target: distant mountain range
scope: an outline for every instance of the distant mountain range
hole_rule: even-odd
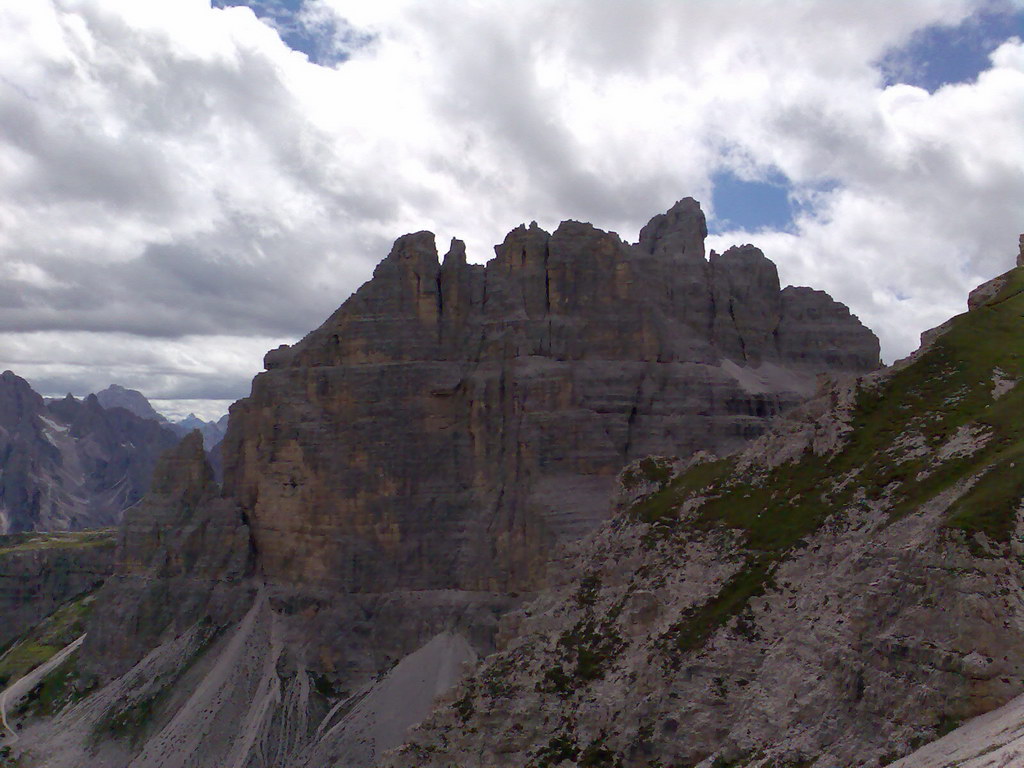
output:
[[[153,420],[166,425],[181,437],[196,429],[202,432],[205,450],[210,451],[220,443],[226,431],[228,417],[227,413],[216,421],[204,421],[192,413],[183,419],[172,422],[155,410],[149,401],[141,392],[117,384],[113,384],[95,395],[104,408],[123,408],[141,418]]]
[[[227,415],[217,421],[203,421],[193,414],[177,422],[171,422],[156,411],[142,393],[116,385],[82,399],[72,397],[44,399],[23,379],[8,370],[0,376],[0,534],[34,531],[80,530],[117,524],[123,511],[138,502],[149,488],[150,476],[158,456],[193,430],[200,431],[214,467],[219,466],[219,452],[215,450],[225,435]]]
[[[159,455],[179,441],[178,432],[157,420],[142,418],[124,408],[104,408],[95,394],[80,400],[71,396],[46,402],[26,381],[8,370],[0,378],[0,534],[28,531],[80,530],[117,524],[124,510],[138,502],[148,489],[153,467]]]

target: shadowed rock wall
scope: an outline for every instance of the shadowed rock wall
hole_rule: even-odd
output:
[[[249,397],[234,405],[224,449],[225,490],[247,510],[263,571],[271,580],[358,592],[405,588],[530,589],[542,583],[552,544],[577,538],[603,519],[613,475],[628,461],[649,454],[687,455],[701,449],[727,453],[761,432],[766,419],[811,393],[819,372],[864,372],[878,365],[878,341],[846,308],[823,293],[804,288],[780,289],[776,267],[751,245],[704,257],[705,220],[696,201],[685,199],[647,225],[635,247],[588,224],[567,221],[551,235],[533,224],[512,230],[486,266],[469,264],[458,240],[440,263],[431,233],[402,236],[368,281],[322,326],[294,346],[271,351]]]

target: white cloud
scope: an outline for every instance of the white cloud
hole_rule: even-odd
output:
[[[828,288],[878,331],[889,358],[909,351],[917,332],[957,311],[971,285],[1010,266],[1024,202],[1024,52],[1019,41],[1003,44],[976,83],[947,87],[932,94],[900,85],[885,89],[874,62],[926,24],[957,24],[983,0],[907,0],[902,3],[597,1],[391,3],[315,0],[305,21],[346,36],[337,42],[352,58],[333,68],[312,64],[246,8],[213,9],[198,0],[0,0],[0,326],[6,331],[0,361],[43,387],[66,386],[80,392],[115,381],[170,400],[241,395],[264,350],[318,324],[366,277],[396,235],[424,228],[468,240],[471,258],[483,261],[508,229],[531,218],[552,229],[563,217],[587,220],[632,239],[649,217],[691,193],[710,207],[711,174],[724,165],[753,178],[777,168],[817,202],[790,233],[727,233],[712,244],[750,239],[779,263],[784,280]]]

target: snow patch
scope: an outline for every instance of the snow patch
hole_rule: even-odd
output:
[[[69,426],[60,424],[42,415],[37,415],[41,422],[45,425],[45,429],[54,433],[67,433],[69,429]]]

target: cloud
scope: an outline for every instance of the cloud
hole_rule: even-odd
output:
[[[316,326],[364,280],[398,234],[425,228],[468,240],[470,259],[484,261],[509,228],[534,218],[550,229],[564,218],[584,219],[633,239],[647,219],[687,194],[699,197],[712,217],[713,182],[727,173],[749,182],[783,180],[799,214],[787,231],[724,232],[712,245],[752,240],[778,262],[785,280],[827,288],[881,333],[888,358],[909,352],[919,331],[959,309],[970,286],[1010,266],[1024,197],[1021,178],[1024,53],[1019,41],[1003,42],[978,80],[928,91],[887,82],[877,63],[935,24],[952,28],[988,5],[980,0],[909,0],[899,3],[602,1],[537,0],[530,3],[306,0],[283,33],[316,35],[323,66],[283,43],[277,31],[245,7],[214,8],[199,0],[44,0],[0,5],[0,319],[2,362],[50,393],[89,391],[115,381],[172,401],[242,396],[266,349]]]

